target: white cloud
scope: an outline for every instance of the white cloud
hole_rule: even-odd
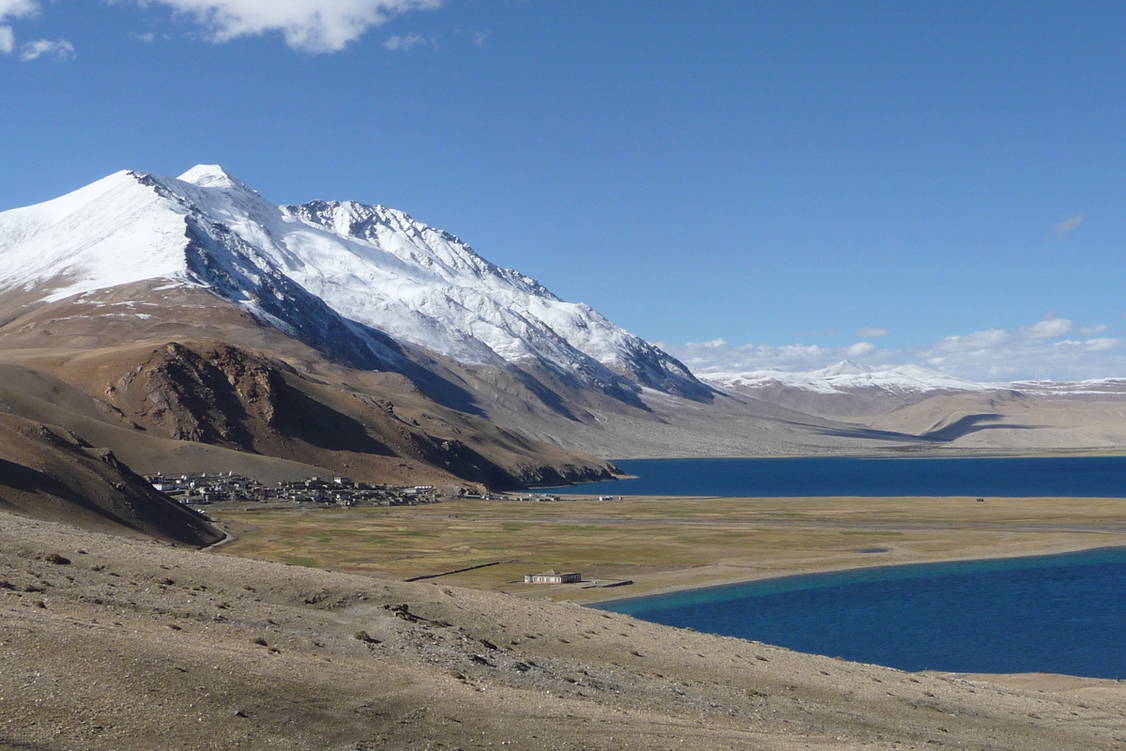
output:
[[[888,329],[880,327],[866,327],[859,330],[856,335],[862,339],[874,337],[880,337],[888,335],[890,333]]]
[[[1121,339],[1106,337],[1077,339],[1059,338],[1073,330],[1073,323],[1067,319],[1054,317],[1014,330],[993,329],[959,336],[949,336],[922,350],[910,354],[912,358],[928,362],[952,374],[979,380],[1017,380],[1043,378],[1070,380],[1126,375],[1126,350]],[[1105,326],[1082,327],[1080,331],[1105,331]]]
[[[692,347],[696,347],[710,349],[725,347],[727,343],[725,339],[721,338],[717,338],[702,342],[691,342],[687,343],[687,346]]]
[[[485,46],[492,33],[490,30],[481,30],[463,29],[459,32],[469,37],[474,46],[481,47]]]
[[[875,365],[916,364],[963,378],[982,381],[1012,381],[1046,378],[1061,380],[1077,380],[1106,377],[1126,377],[1126,339],[1104,335],[1108,327],[1102,324],[1077,327],[1069,319],[1052,315],[1036,323],[1011,329],[996,328],[946,336],[926,346],[912,349],[891,350],[877,347],[867,340],[844,346],[731,344],[722,340],[661,346],[698,372],[742,372],[771,369],[793,371],[815,370],[845,359],[853,359]],[[1075,331],[1075,338],[1065,337]]]
[[[412,33],[405,35],[398,35],[392,36],[384,41],[383,45],[386,49],[394,51],[408,51],[419,46],[425,46],[436,47],[437,43],[433,39],[425,37],[419,33]]]
[[[1096,352],[1106,351],[1119,348],[1123,345],[1123,340],[1117,338],[1105,337],[1087,339],[1084,344],[1089,351]]]
[[[868,355],[875,351],[877,347],[869,342],[863,341],[859,341],[850,346],[847,350],[848,355],[851,357],[863,357]]]
[[[849,356],[846,347],[825,347],[814,344],[763,345],[747,344],[732,346],[725,342],[718,344],[714,340],[710,342],[690,342],[682,346],[663,345],[662,348],[679,358],[692,369],[701,372],[740,372],[769,369],[786,370],[812,370],[845,359]]]
[[[150,31],[145,33],[135,32],[130,32],[129,36],[134,39],[142,42],[149,43],[153,42],[155,40],[156,36],[155,32]]]
[[[10,18],[16,18],[31,15],[38,11],[38,0],[0,0],[0,23]],[[0,25],[0,54],[10,55],[16,48],[14,32],[11,25]]]
[[[1084,216],[1079,214],[1058,222],[1054,225],[1056,232],[1062,235],[1065,235],[1077,229],[1084,220]]]
[[[53,56],[60,60],[69,60],[75,58],[75,48],[69,41],[61,39],[57,40],[41,39],[22,45],[20,56],[21,61],[30,61],[46,56]]]
[[[1070,332],[1072,328],[1072,321],[1066,319],[1054,317],[1050,317],[1044,319],[1029,327],[1023,329],[1027,336],[1037,339],[1056,338],[1064,335]]]
[[[37,0],[0,0],[0,21],[10,17],[18,17],[30,15],[36,12],[39,8]]]
[[[212,39],[217,42],[225,42],[239,37],[280,31],[291,48],[312,52],[337,52],[373,27],[380,26],[395,16],[409,11],[438,8],[444,0],[137,0],[159,3],[190,15],[208,28]]]

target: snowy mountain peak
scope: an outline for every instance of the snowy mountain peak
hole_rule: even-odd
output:
[[[182,174],[176,179],[200,187],[245,188],[246,186],[239,180],[228,173],[222,166],[215,164],[198,164]]]
[[[674,358],[617,326],[586,305],[562,301],[533,278],[488,262],[455,235],[420,222],[399,210],[347,201],[314,201],[300,205],[276,207],[217,165],[197,165],[175,179],[144,173],[120,172],[52,202],[0,213],[0,292],[11,289],[40,293],[47,302],[94,290],[152,279],[166,279],[203,286],[285,332],[337,353],[381,349],[384,333],[464,362],[547,371],[566,382],[624,397],[645,387],[706,399],[712,393]]]
[[[823,394],[846,393],[866,389],[875,389],[896,393],[921,393],[945,391],[980,391],[1001,387],[997,384],[984,384],[962,379],[940,372],[913,365],[883,366],[867,366],[846,360],[821,369],[810,371],[792,371],[764,370],[739,373],[705,373],[699,377],[717,387],[747,391],[773,386],[784,386]]]
[[[828,377],[846,375],[856,375],[870,372],[874,369],[869,366],[860,365],[849,360],[843,360],[834,364],[813,372]]]

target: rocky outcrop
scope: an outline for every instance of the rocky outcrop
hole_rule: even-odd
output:
[[[427,409],[414,418],[412,409],[401,415],[392,400],[354,384],[332,384],[304,375],[285,362],[221,342],[172,342],[154,347],[141,355],[139,363],[113,378],[102,394],[114,409],[139,428],[164,438],[210,444],[322,466],[343,474],[381,481],[379,461],[400,457],[434,469],[451,481],[457,479],[505,490],[531,484],[561,483],[612,476],[612,465],[592,459],[585,464],[575,456],[479,420],[447,410]]]

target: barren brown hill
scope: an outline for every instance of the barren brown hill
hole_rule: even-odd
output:
[[[210,544],[223,538],[223,534],[196,513],[157,492],[142,478],[133,473],[108,450],[94,448],[78,436],[65,429],[32,422],[9,415],[0,414],[0,508],[41,519],[60,521],[80,527],[155,538],[198,546]]]
[[[20,301],[16,315],[0,328],[0,367],[11,375],[0,384],[0,398],[17,414],[72,427],[114,451],[140,471],[241,470],[265,479],[335,472],[366,480],[394,482],[478,483],[495,487],[577,480],[608,475],[611,466],[592,457],[501,428],[485,415],[464,387],[403,357],[396,361],[397,370],[351,368],[285,335],[204,290],[133,285],[58,303]],[[132,297],[128,313],[119,312],[118,297]],[[278,465],[254,457],[282,460]]]
[[[865,423],[875,429],[911,433],[953,449],[1000,449],[1022,451],[1047,451],[1065,449],[1116,452],[1126,448],[1126,398],[1115,394],[1030,394],[1013,390],[999,390],[994,392],[935,395],[926,399],[870,418]]]

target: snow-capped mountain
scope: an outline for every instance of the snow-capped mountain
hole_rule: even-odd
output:
[[[878,389],[893,393],[921,393],[947,391],[980,391],[1003,388],[1003,385],[980,383],[957,378],[940,372],[913,365],[903,365],[880,368],[862,365],[845,360],[818,370],[799,372],[791,372],[776,370],[763,370],[740,373],[700,373],[700,378],[720,388],[731,390],[748,390],[779,386],[801,389],[822,394],[842,394],[864,389]]]
[[[315,201],[301,205],[275,206],[216,165],[198,165],[175,179],[131,171],[119,172],[52,201],[0,213],[0,292],[21,291],[48,302],[145,280],[167,280],[168,284],[200,286],[251,311],[258,319],[349,362],[370,366],[396,360],[394,338],[470,364],[543,368],[569,383],[622,395],[644,387],[700,398],[711,393],[678,360],[617,326],[586,304],[562,301],[533,278],[489,263],[459,238],[393,209],[350,202]]]
[[[699,374],[700,379],[729,394],[755,398],[810,414],[834,419],[865,420],[928,401],[947,400],[935,410],[997,410],[999,403],[1017,400],[1026,403],[1029,398],[1041,403],[1057,400],[1120,400],[1126,396],[1126,379],[1113,378],[1074,382],[1043,381],[979,382],[963,379],[916,365],[868,366],[845,360],[818,370],[795,372],[764,370],[736,373],[708,372]]]
[[[764,400],[809,414],[835,418],[853,418],[882,413],[920,401],[935,395],[973,392],[980,393],[1006,389],[1005,385],[973,382],[914,365],[874,367],[843,361],[822,369],[800,372],[765,370],[737,373],[708,372],[700,374],[701,379],[724,392]]]
[[[1046,380],[1020,381],[1009,383],[1010,388],[1028,394],[1043,396],[1126,396],[1126,378],[1102,378],[1070,382]]]

